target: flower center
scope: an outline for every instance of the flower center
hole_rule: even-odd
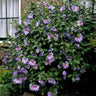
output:
[[[77,39],[80,39],[80,36],[78,36]]]
[[[77,8],[73,7],[74,10]]]
[[[34,62],[35,61],[32,61],[32,65]]]
[[[51,54],[49,54],[49,57],[51,57]]]
[[[38,86],[34,86],[35,90],[37,87]]]
[[[28,33],[28,30],[26,30],[26,33]]]
[[[17,80],[18,81],[20,81],[19,77]]]

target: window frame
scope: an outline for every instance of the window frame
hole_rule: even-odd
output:
[[[7,17],[7,0],[5,1],[6,3],[6,17],[2,18],[0,18],[2,20],[6,20],[6,34],[8,35],[8,20],[13,19],[19,19],[19,23],[20,22],[21,12],[21,0],[19,0],[19,17]],[[7,37],[3,38],[5,37],[0,37],[0,42],[2,42],[4,40],[8,39],[8,36]]]

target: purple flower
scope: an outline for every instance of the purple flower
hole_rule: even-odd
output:
[[[76,47],[80,47],[80,44],[76,44],[75,43]]]
[[[62,32],[62,36],[65,36],[65,32]]]
[[[79,26],[79,27],[83,25],[83,21],[78,20],[77,22],[77,26]]]
[[[61,53],[65,54],[65,50],[63,49],[64,50],[60,50],[60,54]]]
[[[66,56],[66,58],[68,61],[72,61],[72,56]]]
[[[56,34],[55,33],[54,38],[57,42],[58,38],[58,35]]]
[[[10,51],[9,53],[8,51],[8,55],[11,55]]]
[[[53,51],[55,49],[51,48],[48,50],[49,53]]]
[[[24,68],[21,68],[21,72],[25,73],[25,74],[29,72]]]
[[[53,10],[56,8],[52,5],[51,4],[48,8],[48,9]]]
[[[78,70],[80,70],[80,67],[78,67]]]
[[[20,58],[18,57],[17,56],[15,60],[17,61],[20,61]]]
[[[4,68],[4,70],[8,70],[10,68]]]
[[[57,65],[58,69],[61,69],[61,66],[59,65]]]
[[[18,75],[18,71],[14,71],[12,74],[14,77],[14,75]]]
[[[33,19],[33,15],[35,14],[31,13],[30,13],[28,17],[29,19]]]
[[[64,81],[66,78],[66,76],[64,76]]]
[[[29,87],[31,91],[38,91],[39,89],[39,85],[35,84],[34,85],[30,84],[29,83]]]
[[[22,47],[18,46],[14,49],[17,51],[21,50],[21,48]]]
[[[64,72],[63,70],[62,75],[66,76],[67,74],[65,70]]]
[[[66,33],[66,35],[70,40],[71,36],[70,33]]]
[[[68,7],[68,10],[70,10],[70,7]]]
[[[57,29],[56,30],[55,26],[51,28],[52,31],[56,31]]]
[[[75,27],[71,27],[71,30],[75,29],[73,28]]]
[[[23,55],[23,53],[21,51],[20,57],[24,56]]]
[[[29,90],[32,86],[32,83],[29,84]]]
[[[37,2],[37,4],[40,4],[40,2]]]
[[[38,67],[36,63],[34,66],[33,64],[33,69],[37,69]]]
[[[27,63],[29,63],[29,65],[33,66],[37,63],[36,62],[35,60],[31,60]]]
[[[43,22],[45,24],[50,24],[49,17],[48,19],[44,19]]]
[[[47,58],[50,59],[54,57],[52,52],[50,53],[49,54],[48,56],[47,54]]]
[[[80,73],[82,73],[86,72],[85,68],[84,70],[80,70]]]
[[[46,67],[49,63],[49,60],[48,59],[45,63]]]
[[[48,83],[50,83],[56,85],[57,84],[55,80],[53,78],[49,78],[51,79],[48,79]]]
[[[14,31],[15,37],[17,34],[17,30],[15,28]]]
[[[39,21],[37,22],[36,23],[36,27],[38,27],[40,23]]]
[[[22,62],[25,64],[27,64],[28,60],[28,58],[22,58]]]
[[[28,69],[30,69],[30,65],[28,63],[27,68]]]
[[[83,35],[82,34],[78,34],[80,35],[74,38],[76,42],[81,42],[83,39]]]
[[[14,80],[13,78],[13,83],[16,84],[22,84],[22,78],[15,78]]]
[[[63,6],[60,8],[60,12],[63,12],[61,11],[65,10],[65,6]]]
[[[75,32],[79,31],[77,30],[79,29],[75,30],[73,31]]]
[[[36,58],[34,57],[38,56],[36,54],[32,54],[32,57]]]
[[[44,1],[43,0],[43,5],[46,6],[48,4]]]
[[[26,19],[24,22],[25,26],[26,25],[29,23],[29,19]]]
[[[42,86],[45,86],[45,81],[42,79],[38,81]]]
[[[18,64],[17,69],[20,70],[21,66],[20,67]]]
[[[27,35],[28,34],[30,29],[29,28],[28,26],[24,31],[24,34]]]
[[[64,14],[61,16],[65,18],[67,16]]]
[[[5,58],[8,58],[10,56],[6,55]]]
[[[2,61],[5,63],[7,63],[7,59],[5,57]]]
[[[27,75],[26,77],[23,73],[22,78],[23,80],[27,80]]]
[[[66,62],[61,65],[65,68],[63,69],[66,69],[70,66],[69,65],[67,61],[64,61]]]
[[[37,46],[36,53],[39,53],[40,52],[40,48],[38,47]]]
[[[82,15],[78,16],[81,18],[82,18]]]
[[[53,58],[55,57],[49,59],[49,65],[56,60]]]
[[[76,67],[75,68],[74,66],[73,71],[76,71]]]
[[[78,74],[75,79],[76,81],[79,80],[80,80],[80,78]]]
[[[40,56],[43,56],[44,54],[44,52],[42,52],[41,51]]]
[[[50,96],[55,96],[51,94],[53,93],[52,92],[48,92],[47,95]]]
[[[78,11],[80,9],[76,6],[72,5],[72,7],[71,7],[73,11]]]
[[[52,36],[52,34],[48,34],[47,37],[48,40],[50,40]]]
[[[28,43],[26,39],[24,39],[24,46],[28,46]]]

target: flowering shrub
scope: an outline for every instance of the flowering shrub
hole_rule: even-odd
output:
[[[77,3],[73,4],[65,3],[67,4],[57,5],[50,5],[43,1],[43,3],[38,2],[37,5],[40,5],[36,9],[28,11],[28,14],[25,20],[18,24],[16,24],[15,33],[16,38],[10,38],[11,43],[9,45],[8,53],[5,49],[6,53],[4,54],[7,55],[3,60],[4,63],[10,67],[12,67],[13,72],[12,75],[12,80],[13,84],[18,84],[18,86],[25,84],[27,87],[26,83],[29,83],[29,90],[32,91],[42,93],[42,95],[46,94],[49,96],[56,96],[56,93],[57,95],[59,89],[62,89],[64,85],[66,80],[69,78],[71,78],[73,82],[79,81],[80,79],[80,75],[85,72],[88,67],[89,69],[89,64],[86,59],[85,54],[88,50],[89,51],[90,47],[88,47],[88,37],[94,35],[90,32],[91,28],[92,27],[86,26],[88,25],[92,26],[90,12],[88,13],[89,9],[85,9],[85,7],[77,4]],[[10,58],[12,59],[7,59]]]

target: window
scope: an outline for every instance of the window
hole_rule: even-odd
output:
[[[7,38],[8,36],[8,34],[12,36],[14,36],[12,27],[10,23],[11,23],[13,19],[16,20],[20,21],[19,20],[19,1],[21,0],[0,0],[0,39]]]
[[[96,13],[96,0],[93,0],[93,11],[95,15]]]

